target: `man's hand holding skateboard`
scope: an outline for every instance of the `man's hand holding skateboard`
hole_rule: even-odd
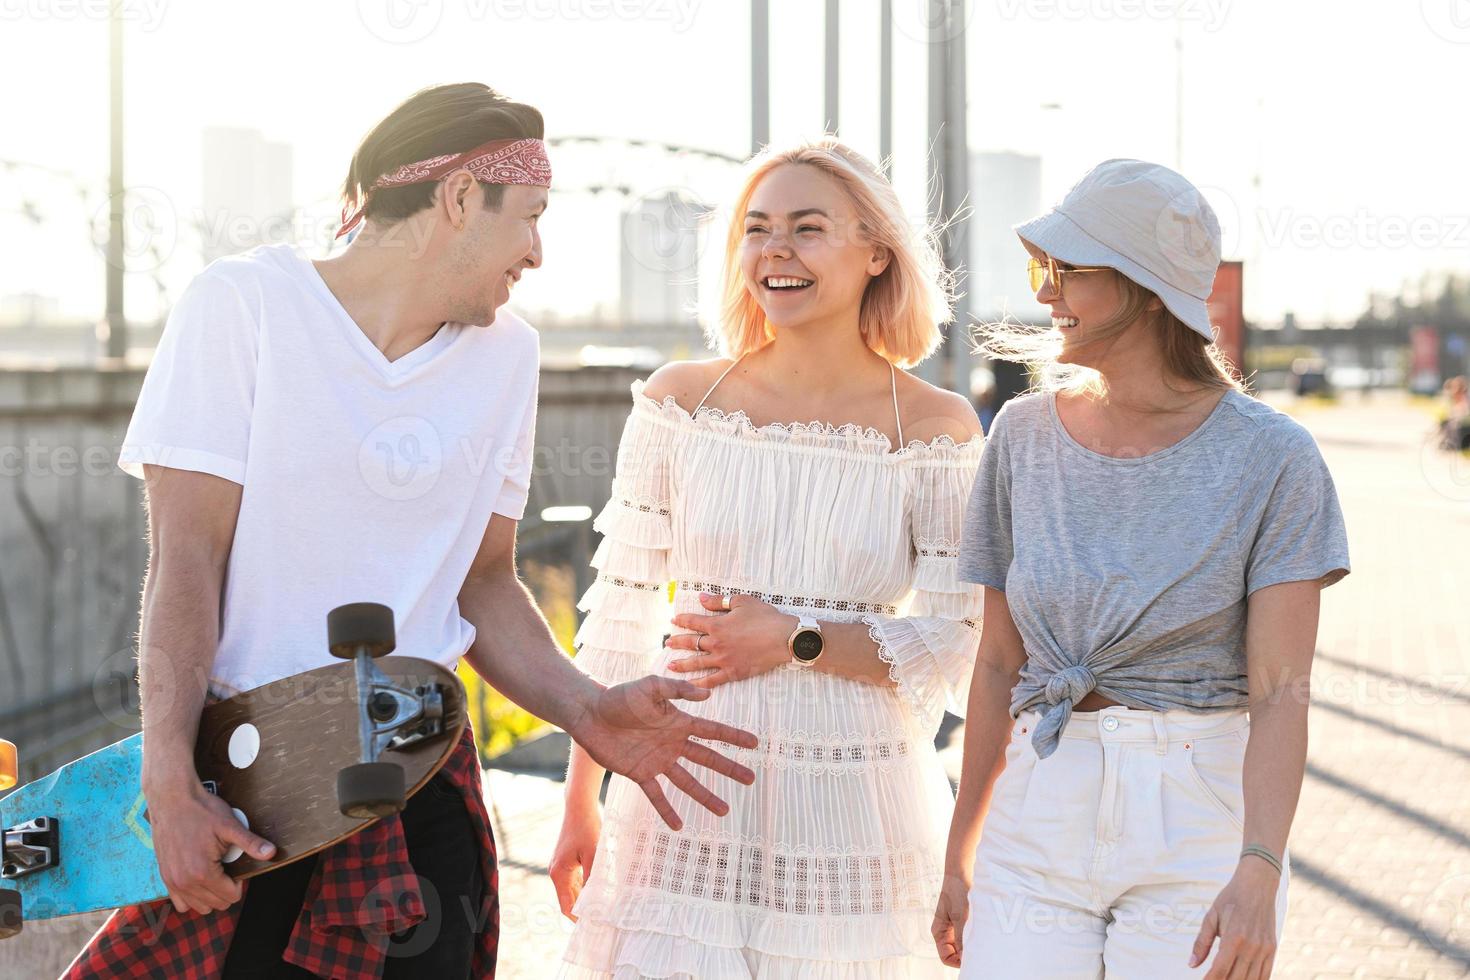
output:
[[[241,884],[225,872],[221,861],[235,847],[259,859],[270,859],[276,848],[269,842],[250,832],[237,820],[230,806],[204,789],[196,775],[188,778],[170,781],[148,793],[154,848],[161,874],[172,903],[179,912],[205,912],[224,910],[242,898]]]

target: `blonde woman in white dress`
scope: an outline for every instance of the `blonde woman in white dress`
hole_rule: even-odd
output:
[[[932,743],[944,709],[964,704],[979,637],[980,591],[957,580],[956,559],[963,514],[982,448],[979,422],[967,400],[900,371],[934,350],[949,309],[931,247],[914,243],[892,189],[870,162],[839,143],[824,141],[757,157],[731,217],[719,361],[671,363],[633,387],[634,407],[623,435],[611,500],[595,525],[605,536],[594,560],[600,577],[584,598],[577,663],[603,683],[652,671],[713,688],[711,698],[691,710],[758,733],[760,746],[735,755],[758,774],[749,788],[715,776],[729,812],[718,816],[680,797],[664,820],[637,786],[615,776],[599,815],[600,768],[574,746],[569,771],[566,814],[550,870],[562,908],[576,922],[561,975],[579,980],[670,978],[681,980],[897,980],[945,976],[929,933],[954,798]],[[681,785],[699,798],[702,789],[690,776]]]

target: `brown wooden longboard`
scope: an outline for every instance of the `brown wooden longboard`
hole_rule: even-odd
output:
[[[252,831],[275,844],[275,856],[269,861],[227,854],[225,868],[232,877],[248,878],[305,858],[345,839],[380,818],[343,816],[339,795],[338,772],[362,767],[356,663],[345,661],[282,679],[207,707],[202,714],[195,758],[201,780],[242,816]],[[41,920],[164,899],[167,895],[158,870],[141,782],[142,735],[138,734],[93,753],[0,798],[0,828],[5,831],[3,872],[0,876],[0,940],[20,930],[22,920]],[[376,759],[403,767],[402,800],[421,789],[456,749],[467,723],[464,688],[454,673],[431,661],[390,655],[372,660],[377,679],[412,695],[424,687],[433,690],[437,731],[402,746],[384,748]],[[423,723],[405,716],[403,724],[385,723],[385,733],[414,737]],[[0,752],[0,770],[14,770],[13,757]]]
[[[285,678],[205,708],[194,760],[201,779],[214,782],[217,795],[246,816],[251,831],[275,844],[277,855],[267,862],[243,855],[227,866],[232,877],[248,878],[321,851],[376,821],[345,816],[339,810],[336,785],[337,773],[359,762],[358,709],[353,662],[344,662]],[[403,747],[385,749],[379,760],[402,765],[409,797],[437,773],[459,742],[467,721],[465,694],[457,675],[434,662],[389,654],[373,662],[396,685],[410,690],[430,684],[440,684],[445,698],[441,734]],[[239,767],[253,750],[254,762]]]

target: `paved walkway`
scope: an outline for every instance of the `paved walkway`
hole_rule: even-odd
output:
[[[1470,976],[1470,461],[1425,448],[1429,417],[1399,401],[1386,399],[1328,410],[1304,409],[1299,416],[1317,436],[1333,471],[1348,522],[1354,573],[1325,593],[1316,664],[1308,770],[1292,840],[1295,876],[1278,975],[1285,977],[1456,978]]]
[[[1314,689],[1308,770],[1292,838],[1294,874],[1290,913],[1275,974],[1276,978],[1470,978],[1470,463],[1422,449],[1431,419],[1421,410],[1392,395],[1365,402],[1352,397],[1336,408],[1290,407],[1317,436],[1334,474],[1350,530],[1354,573],[1325,593]],[[540,777],[491,771],[491,791],[498,803],[504,861],[502,980],[539,980],[552,975],[567,932],[544,871],[560,818],[560,784]],[[947,762],[958,764],[958,752],[946,752]]]

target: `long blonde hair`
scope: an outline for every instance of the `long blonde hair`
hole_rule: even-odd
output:
[[[1114,276],[1122,299],[1117,311],[1103,323],[1088,328],[1087,345],[1102,344],[1118,336],[1138,319],[1146,318],[1142,328],[1156,332],[1162,351],[1167,383],[1182,382],[1189,387],[1248,392],[1248,387],[1216,344],[1188,326],[1159,301],[1156,294],[1114,269],[1101,274]],[[975,352],[988,357],[1023,364],[1031,370],[1033,391],[1068,391],[1101,396],[1106,393],[1105,381],[1097,371],[1081,365],[1058,363],[1061,341],[1053,329],[1030,326],[1011,320],[978,324],[974,330]],[[1157,300],[1158,310],[1148,309]]]
[[[760,181],[778,167],[789,164],[812,166],[838,183],[852,200],[863,240],[886,250],[890,257],[886,269],[867,284],[860,307],[859,326],[863,339],[872,350],[899,367],[912,367],[933,352],[942,340],[939,324],[951,321],[953,277],[943,269],[933,232],[913,233],[891,184],[870,160],[833,138],[826,137],[783,149],[768,148],[751,160],[732,212],[724,259],[720,309],[716,324],[708,330],[710,343],[725,357],[734,359],[766,345],[774,336],[774,329],[745,284],[740,258],[744,214]]]

